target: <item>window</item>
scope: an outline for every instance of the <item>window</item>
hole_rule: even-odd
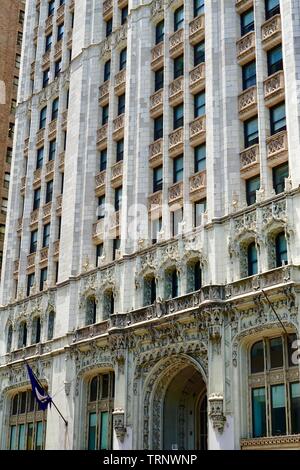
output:
[[[165,297],[168,299],[178,297],[179,285],[178,281],[178,277],[176,268],[174,268],[167,271],[166,270],[165,277]]]
[[[18,70],[20,68],[21,56],[20,54],[16,54],[15,59],[15,66]]]
[[[19,22],[22,26],[24,22],[25,12],[22,10],[20,10],[19,13]]]
[[[104,67],[104,82],[110,79],[110,73],[111,65],[111,61],[109,60],[105,62]]]
[[[14,99],[12,99],[11,102],[11,107],[10,112],[13,114],[15,114],[16,110],[17,101]]]
[[[22,40],[23,36],[22,32],[18,31],[17,36],[17,45],[20,46],[22,45]]]
[[[158,235],[161,230],[162,226],[162,218],[160,217],[158,218],[153,220],[151,226],[152,233],[151,234],[152,244],[156,244],[157,243]]]
[[[267,55],[268,71],[268,75],[271,75],[283,69],[282,49],[282,45],[281,44],[268,51]]]
[[[120,64],[119,68],[120,72],[122,70],[126,67],[127,55],[127,50],[125,47],[120,53]]]
[[[88,325],[95,324],[97,320],[97,308],[96,299],[93,297],[91,297],[87,299],[86,304],[86,323],[84,324]]]
[[[44,107],[40,112],[40,118],[39,125],[39,129],[41,129],[45,128],[46,123],[47,111],[47,107]]]
[[[163,115],[160,116],[154,119],[154,141],[155,141],[163,137]]]
[[[49,247],[50,235],[50,223],[44,225],[43,230],[43,248],[45,247]]]
[[[110,318],[108,317],[113,314],[114,314],[115,310],[114,301],[114,296],[112,291],[111,290],[104,292],[103,301],[103,313],[104,319]],[[119,242],[117,240],[116,242],[117,246]]]
[[[124,114],[125,112],[125,94],[122,94],[122,95],[118,97],[118,115]]]
[[[201,199],[203,200],[196,201],[194,204],[194,226],[197,227],[202,225],[202,213],[203,215],[206,211],[207,206],[206,199]]]
[[[8,213],[7,212],[8,203],[8,199],[4,198],[2,198],[1,211],[4,214]]]
[[[13,81],[14,92],[17,93],[19,81],[19,78],[16,76],[14,76]]]
[[[52,180],[48,182],[47,181],[46,190],[46,195],[45,202],[46,204],[52,201],[53,191],[53,180]]]
[[[164,72],[163,68],[159,69],[160,70],[155,71],[155,92],[163,88],[164,84]]]
[[[248,88],[256,85],[256,64],[255,60],[246,64],[242,67],[242,71],[243,89],[244,90],[248,89]]]
[[[194,46],[194,66],[196,66],[200,64],[201,63],[205,62],[205,42],[203,41]]]
[[[53,140],[49,142],[49,149],[48,160],[50,161],[55,159],[56,147],[56,140]]]
[[[124,139],[120,139],[122,140],[117,141],[116,148],[116,161],[118,162],[123,160],[124,152]]]
[[[40,206],[40,200],[41,192],[41,188],[39,188],[34,190],[33,205],[33,210],[35,210],[39,208]]]
[[[248,10],[241,15],[241,36],[243,36],[248,33],[252,31],[254,31],[254,12],[252,8]]]
[[[103,149],[100,153],[100,171],[102,171],[106,170],[107,162],[107,149]]]
[[[98,203],[97,214],[97,218],[98,220],[106,218],[105,217],[105,195],[101,195],[103,196],[98,197]]]
[[[195,173],[206,170],[206,145],[204,144],[196,147],[195,146],[194,153],[194,171]]]
[[[161,191],[163,186],[163,167],[162,165],[153,169],[153,192]]]
[[[127,5],[121,9],[121,22],[122,26],[127,20],[128,14],[128,5]]]
[[[184,56],[182,55],[174,59],[174,80],[179,77],[183,75],[184,71]]]
[[[38,230],[35,230],[31,232],[30,245],[30,254],[33,253],[35,253],[37,250],[37,244]]]
[[[115,211],[119,211],[121,209],[122,197],[122,186],[121,186],[115,189]]]
[[[155,44],[158,44],[164,40],[164,20],[162,20],[156,25],[155,34]]]
[[[55,313],[52,311],[51,311],[48,316],[48,327],[47,336],[47,340],[49,340],[53,339],[54,333],[54,332]]]
[[[260,188],[260,176],[256,176],[247,180],[246,181],[246,198],[247,204],[248,206],[256,203],[256,193]]]
[[[266,19],[267,20],[273,16],[280,13],[280,0],[265,0]]]
[[[291,334],[289,336],[284,335],[272,338],[267,338],[254,344],[250,351],[251,374],[256,374],[250,377],[252,385],[250,387],[251,391],[250,395],[251,399],[252,417],[252,437],[275,436],[289,434],[298,434],[300,431],[300,400],[300,387],[299,382],[293,382],[291,369],[298,366],[291,363],[291,344],[296,339],[296,335]],[[251,380],[260,377],[259,382],[265,386],[255,387],[257,381]]]
[[[45,434],[47,412],[40,410],[39,406],[31,390],[16,393],[11,399],[9,422],[9,435],[8,448],[11,450],[44,450],[46,433]]]
[[[113,21],[111,17],[110,19],[106,21],[106,37],[109,37],[111,35],[112,31],[112,25]]]
[[[43,164],[44,154],[44,147],[40,147],[42,148],[37,149],[37,154],[36,169],[37,169],[41,168]]]
[[[46,69],[43,73],[43,80],[42,85],[44,89],[47,85],[48,85],[50,76],[50,69]]]
[[[250,243],[247,250],[248,264],[248,276],[252,276],[258,273],[258,266],[257,251],[256,247],[255,242],[251,242],[253,243]]]
[[[7,353],[11,352],[12,346],[12,342],[13,330],[12,325],[9,325],[7,335],[6,351]]]
[[[196,17],[204,13],[204,6],[205,0],[194,0],[194,17]]]
[[[174,15],[174,32],[178,30],[183,27],[184,21],[184,9],[183,5],[181,6],[175,10]]]
[[[112,412],[114,407],[114,403],[113,399],[114,395],[114,376],[113,372],[109,372],[109,373],[98,375],[92,378],[89,384],[88,391],[88,402],[87,409],[88,415],[87,424],[88,428],[87,433],[87,450],[107,450],[112,448]]]
[[[59,102],[59,98],[56,98],[52,103],[52,108],[51,119],[52,121],[56,119],[57,119],[58,115]]]
[[[205,91],[194,96],[194,117],[196,118],[205,115]]]
[[[11,164],[12,158],[12,148],[8,147],[6,153],[6,162],[10,164]]]
[[[173,108],[173,129],[175,130],[180,127],[182,127],[184,122],[183,111],[183,104],[180,104]]]
[[[8,137],[11,139],[15,138],[14,137],[14,133],[15,125],[14,123],[9,123]]]
[[[285,108],[285,104],[284,102],[277,105],[270,109],[270,121],[271,133],[272,135],[284,130],[286,130],[286,117]]]
[[[258,143],[259,142],[258,129],[258,121],[257,117],[254,117],[244,122],[244,138],[245,148],[249,147]]]
[[[196,291],[200,289],[202,285],[202,275],[200,262],[201,261],[197,260],[195,261],[189,262],[187,266],[187,274],[188,288],[188,292],[192,292]]]
[[[57,28],[57,42],[61,40],[63,38],[64,32],[64,23],[60,24],[59,24]]]
[[[21,322],[19,326],[18,337],[18,348],[26,347],[27,345],[27,324],[24,320],[24,322]]]
[[[55,0],[50,0],[48,4],[48,17],[52,15],[53,15],[55,8]]]
[[[109,115],[109,106],[108,104],[102,107],[102,125],[103,125],[107,124]]]
[[[117,238],[113,240],[113,260],[117,259],[117,251],[120,250],[120,242],[121,242],[120,238]],[[114,312],[109,312],[112,313]]]
[[[99,265],[99,258],[102,257],[104,252],[103,243],[99,243],[101,244],[96,245],[96,267],[100,266]]]
[[[288,162],[273,168],[273,186],[276,193],[277,194],[284,192],[285,188],[285,178],[288,178],[289,174]]]
[[[9,189],[10,181],[10,173],[5,172],[4,177],[3,187],[7,189]]]
[[[283,265],[288,264],[288,260],[287,245],[285,234],[284,232],[277,234],[275,241],[276,257],[276,267],[280,267]]]
[[[151,305],[156,301],[156,281],[154,275],[150,276],[148,276],[144,278],[144,293],[143,291],[144,296],[144,300],[143,302],[144,306]]]
[[[55,265],[55,280],[56,284],[58,282],[59,266],[59,262],[56,262]]]
[[[32,273],[27,276],[27,296],[31,295],[30,294],[30,291],[34,284],[35,280],[35,273]]]
[[[52,45],[52,34],[48,34],[45,39],[45,52],[49,50],[50,50],[50,49]]]
[[[55,78],[59,76],[61,71],[61,69],[62,63],[60,58],[59,60],[55,62],[55,66],[54,73]]]
[[[41,332],[41,321],[39,316],[33,319],[32,326],[32,331],[31,344],[36,344],[40,342]],[[42,276],[42,271],[44,270],[41,270],[41,274]],[[42,290],[41,288],[40,290]]]
[[[59,240],[61,237],[61,221],[62,219],[60,215],[57,219],[57,239]]]
[[[180,155],[173,160],[173,183],[176,183],[182,181],[183,177],[183,155]]]
[[[172,236],[174,237],[178,235],[179,233],[179,224],[182,222],[183,218],[183,209],[181,208],[177,210],[172,212],[171,214],[172,230]]]

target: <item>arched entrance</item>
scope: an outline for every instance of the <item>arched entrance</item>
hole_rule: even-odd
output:
[[[181,450],[203,450],[207,449],[207,407],[206,386],[199,371],[197,371],[193,365],[189,364],[179,371],[171,381],[166,391],[163,406],[163,448],[166,450],[176,449]]]

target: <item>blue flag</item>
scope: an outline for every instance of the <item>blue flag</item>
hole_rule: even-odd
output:
[[[45,410],[47,409],[49,403],[51,407],[52,398],[46,393],[44,389],[38,382],[31,368],[30,368],[28,364],[26,364],[32,388],[32,392],[34,395],[38,403],[39,403],[40,409]]]

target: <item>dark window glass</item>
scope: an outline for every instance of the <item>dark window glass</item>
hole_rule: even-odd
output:
[[[253,241],[248,247],[247,253],[248,255],[248,276],[251,276],[257,274],[258,270],[257,250],[256,247],[255,243]]]
[[[271,386],[271,406],[272,434],[273,436],[286,434],[286,419],[285,396],[285,386],[282,384],[276,385]]]
[[[264,370],[264,346],[263,341],[259,341],[252,346],[251,351],[251,373],[256,373],[263,372]]]
[[[179,156],[173,160],[173,183],[178,183],[176,182],[182,181],[183,177],[183,155]]]
[[[55,77],[58,77],[60,75],[62,62],[60,61],[62,60],[59,60],[55,62],[55,74],[54,72]]]
[[[246,181],[246,195],[247,205],[251,205],[256,203],[256,190],[257,192],[260,188],[260,176],[256,176],[247,180]]]
[[[120,71],[124,69],[126,67],[127,55],[127,50],[125,47],[120,53],[120,68],[119,66]]]
[[[98,201],[97,216],[98,220],[103,219],[104,219],[105,215],[105,195],[101,195],[103,196],[98,197]]]
[[[57,42],[61,40],[63,38],[64,32],[64,23],[63,23],[59,25],[58,24],[57,31]]]
[[[118,97],[118,115],[125,113],[125,94],[122,94],[122,95]]]
[[[54,331],[54,324],[55,318],[55,314],[53,311],[49,313],[48,320],[48,325],[47,340],[49,340],[53,339]]]
[[[178,296],[178,278],[177,271],[175,270],[173,270],[171,274],[172,292],[172,298],[174,298]]]
[[[273,168],[273,186],[276,193],[277,194],[284,192],[285,188],[285,178],[288,178],[289,174],[289,170],[288,165],[287,163],[283,163],[285,164]]]
[[[107,149],[102,149],[100,153],[100,171],[102,171],[106,170],[107,162]]]
[[[194,117],[196,118],[205,115],[205,91],[194,96]]]
[[[163,167],[161,166],[154,168],[153,173],[153,192],[159,191],[162,190],[163,182]]]
[[[40,205],[41,189],[39,188],[35,190],[34,189],[33,206],[33,210],[39,209]]]
[[[108,122],[109,112],[109,106],[108,104],[102,107],[102,125],[104,125]]]
[[[178,30],[183,27],[184,21],[184,8],[185,7],[181,6],[174,12],[174,32]]]
[[[196,147],[195,146],[194,153],[194,163],[195,163],[194,167],[194,171],[195,173],[206,170],[206,145],[204,144]]]
[[[106,37],[110,36],[112,32],[112,21],[113,21],[111,17],[107,22],[106,20]]]
[[[155,140],[159,139],[163,137],[163,115],[160,116],[154,119],[154,140]]]
[[[122,186],[120,187],[115,189],[115,211],[119,211],[121,209],[122,197]]]
[[[98,267],[99,263],[98,257],[102,257],[103,253],[103,243],[99,243],[101,244],[96,245],[96,267]]]
[[[182,127],[184,122],[183,109],[183,104],[180,104],[173,109],[173,129],[175,130],[180,127]]]
[[[30,253],[35,253],[37,250],[37,241],[38,231],[36,230],[32,232],[31,231],[30,246]]]
[[[299,434],[300,432],[300,382],[290,383],[291,410],[291,416],[292,434]]]
[[[200,261],[197,261],[194,265],[194,290],[196,291],[200,289],[201,288],[202,280],[202,275]]]
[[[203,200],[196,201],[194,204],[194,226],[196,227],[201,226],[202,222],[202,215],[205,211],[206,213],[207,206],[206,199],[201,199]]]
[[[124,152],[124,140],[122,139],[118,141],[117,140],[116,157],[116,161],[118,162],[123,160]]]
[[[201,63],[205,62],[205,42],[203,41],[194,46],[194,66],[196,66],[200,64]]]
[[[44,225],[43,232],[43,248],[45,247],[49,247],[50,235],[50,223]]]
[[[46,123],[47,111],[47,107],[45,107],[41,110],[40,114],[39,129],[45,128]]]
[[[276,236],[275,242],[276,256],[276,266],[280,268],[283,264],[287,264],[288,262],[287,244],[285,234],[281,233]]]
[[[163,68],[156,71],[155,72],[155,92],[163,88],[164,82],[164,72]]]
[[[27,296],[31,295],[30,294],[30,290],[34,283],[35,279],[35,275],[36,274],[32,273],[28,275],[27,280]],[[26,338],[27,336],[27,328],[26,330]]]
[[[184,71],[184,56],[182,55],[174,59],[174,79],[175,79],[183,75]]]
[[[52,103],[52,111],[51,118],[52,122],[53,120],[57,119],[58,115],[59,101],[59,100],[57,97]]]
[[[115,260],[117,256],[117,250],[121,249],[120,248],[120,240],[121,239],[117,238],[113,240],[113,260]],[[112,308],[113,307],[110,307],[109,312],[111,314],[113,313]],[[109,294],[110,296],[110,301],[111,299],[111,294]]]
[[[50,0],[48,4],[48,17],[52,15],[54,13],[55,7],[55,0]]]
[[[49,155],[48,157],[49,161],[54,160],[56,151],[56,140],[53,140],[49,142]]]
[[[245,65],[242,68],[243,89],[244,90],[248,89],[248,88],[256,85],[256,62],[255,60]]]
[[[253,437],[261,437],[266,436],[266,397],[265,388],[264,387],[252,389],[252,411],[253,433]]]
[[[275,15],[280,13],[280,0],[265,0],[266,19],[266,20],[270,18]]]
[[[111,66],[111,62],[109,59],[104,65],[104,81],[106,81],[110,79],[110,72]]]
[[[194,17],[196,17],[204,13],[204,8],[205,0],[194,0]]]
[[[280,337],[276,338],[272,338],[269,343],[270,345],[270,364],[271,368],[278,368],[283,366],[283,348],[282,339],[283,338]]]
[[[49,50],[51,48],[52,42],[52,34],[50,34],[46,36],[45,43],[45,52]]]
[[[52,201],[53,193],[53,180],[52,180],[48,182],[47,181],[46,190],[46,195],[45,202],[46,204]]]
[[[156,244],[157,242],[158,234],[161,230],[162,226],[162,219],[160,216],[160,218],[153,220],[152,225],[152,232],[151,236],[152,240],[152,244]]]
[[[127,20],[128,14],[128,7],[127,5],[121,9],[121,22],[122,26]]]
[[[164,20],[162,20],[156,25],[155,34],[155,43],[158,44],[164,40]]]
[[[281,103],[277,105],[270,109],[270,121],[271,133],[272,135],[284,130],[286,130],[286,118],[285,107],[285,103]]]
[[[257,117],[248,120],[244,122],[244,136],[245,148],[247,148],[258,143],[259,142],[258,125],[258,121]]]
[[[283,69],[282,49],[282,45],[281,44],[268,51],[267,55],[268,69],[268,75],[271,75]]]
[[[242,36],[252,31],[254,31],[254,12],[252,8],[248,10],[241,15],[241,34]]]
[[[37,154],[36,169],[37,169],[41,168],[43,164],[44,154],[44,147],[42,147],[37,150]]]

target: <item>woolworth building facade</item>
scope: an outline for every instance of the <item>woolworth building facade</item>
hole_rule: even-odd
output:
[[[300,5],[298,0],[31,0],[26,5],[22,57],[1,284],[0,331],[0,449],[153,449],[300,449],[300,391],[297,341],[299,337],[300,259]],[[53,408],[42,412],[33,401],[24,359],[28,362],[67,420],[68,428]]]

